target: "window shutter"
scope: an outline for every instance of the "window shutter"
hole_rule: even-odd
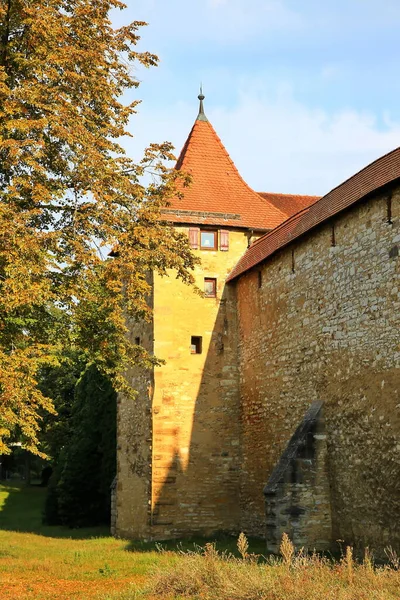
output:
[[[219,232],[220,244],[220,250],[223,251],[228,251],[229,249],[229,231],[224,230],[220,230]]]
[[[199,247],[199,239],[200,229],[198,228],[190,228],[189,231],[189,242],[192,249],[198,249]]]

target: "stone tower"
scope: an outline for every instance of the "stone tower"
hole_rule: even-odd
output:
[[[175,167],[191,174],[193,184],[185,190],[183,199],[176,199],[165,212],[165,218],[187,233],[193,250],[202,259],[194,274],[197,286],[204,291],[204,297],[194,294],[193,290],[176,279],[174,273],[164,279],[154,274],[152,298],[154,317],[151,325],[135,323],[130,334],[158,357],[165,360],[165,365],[150,372],[134,370],[129,374],[133,387],[140,392],[136,401],[120,398],[118,420],[118,468],[116,492],[116,533],[123,536],[156,539],[196,533],[205,534],[220,530],[233,531],[239,526],[239,475],[240,457],[238,351],[236,313],[233,288],[225,287],[226,277],[246,250],[251,240],[274,228],[286,218],[285,213],[255,192],[244,182],[204,112],[203,105],[204,97],[201,93],[199,113]]]

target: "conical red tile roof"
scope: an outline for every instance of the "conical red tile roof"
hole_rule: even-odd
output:
[[[181,189],[184,195],[183,199],[173,199],[169,208],[163,211],[165,218],[178,223],[185,223],[234,226],[259,230],[271,230],[287,218],[286,214],[267,200],[263,199],[245,183],[212,126],[201,110],[177,161],[176,168],[189,173],[193,179],[190,187]]]

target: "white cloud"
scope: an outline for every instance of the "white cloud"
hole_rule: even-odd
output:
[[[250,90],[244,85],[237,104],[233,108],[213,107],[209,97],[206,101],[206,113],[245,180],[256,190],[293,193],[324,194],[375,159],[398,146],[400,138],[400,123],[392,121],[389,114],[380,115],[349,109],[343,109],[332,112],[308,107],[297,101],[289,87],[284,85],[274,92],[263,89],[260,84]],[[140,114],[132,120],[132,130],[136,135],[136,141],[129,143],[129,152],[137,154],[148,142],[169,139],[180,150],[196,117],[197,105],[182,103],[150,111],[144,104],[140,109]]]

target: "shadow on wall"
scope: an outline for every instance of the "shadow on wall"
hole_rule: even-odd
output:
[[[271,474],[264,463],[267,447],[272,441],[265,414],[265,398],[259,397],[258,374],[254,373],[252,406],[243,412],[240,401],[238,329],[235,286],[225,285],[215,321],[197,395],[192,406],[185,406],[174,387],[169,387],[165,405],[157,406],[154,417],[153,496],[153,510],[150,517],[152,539],[160,539],[197,535],[208,536],[218,532],[237,534],[242,530],[253,536],[266,537],[267,523],[264,489]],[[313,459],[309,477],[294,483],[291,489],[292,496],[302,488],[300,504],[307,504],[307,516],[296,529],[303,539],[301,545],[307,545],[307,529],[311,530],[313,547],[326,551],[330,546],[330,528],[329,485],[326,469],[326,442],[324,437],[322,454],[319,447]],[[243,459],[241,444],[243,418],[245,422],[247,437],[253,431],[257,439],[263,439],[263,446],[256,445],[258,455],[250,462]],[[282,532],[291,532],[289,525],[297,521],[282,514],[278,514],[273,537],[280,536],[268,549],[277,552]],[[181,429],[189,420],[191,429],[190,442],[187,455],[182,460]],[[281,503],[288,486],[283,478],[275,495],[277,504],[283,512],[289,508]],[[173,457],[163,460],[163,448],[173,448]],[[293,462],[300,462],[307,467],[309,458],[298,455]],[[327,516],[321,526],[319,515],[322,507]],[[318,465],[318,476],[314,477],[314,466]],[[258,469],[254,477],[254,465],[258,463]],[[265,479],[259,479],[260,467]],[[297,420],[293,425],[293,432],[299,424]],[[323,507],[319,504],[323,495]],[[271,510],[267,518],[271,521]],[[251,494],[245,495],[250,488]]]
[[[168,395],[159,408],[159,412],[154,417],[153,497],[154,507],[151,517],[151,530],[155,539],[192,535],[207,535],[221,531],[235,533],[239,532],[240,416],[237,329],[234,287],[225,285],[220,301],[202,374],[194,404],[181,399],[177,387],[173,384],[168,386]],[[181,448],[183,437],[190,435],[189,448]],[[169,458],[168,447],[173,447],[173,459]],[[197,357],[188,355],[188,362]],[[167,452],[163,453],[163,448],[167,447]]]

